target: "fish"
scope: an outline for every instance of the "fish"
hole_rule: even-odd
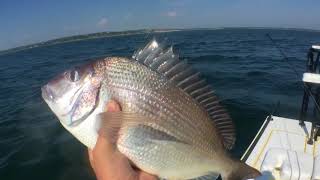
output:
[[[174,51],[172,46],[166,46],[153,39],[145,47],[138,50],[130,57],[108,57],[95,60],[83,65],[69,69],[58,75],[41,88],[43,99],[59,120],[63,127],[82,143],[90,149],[94,148],[97,140],[99,130],[108,138],[114,147],[127,157],[134,166],[144,171],[164,179],[200,179],[204,177],[208,179],[215,179],[220,175],[223,179],[230,180],[254,178],[261,175],[259,171],[232,157],[228,152],[235,144],[236,130],[231,118],[227,111],[201,73],[195,70]],[[121,107],[121,112],[107,112],[105,108],[109,101],[117,101]]]

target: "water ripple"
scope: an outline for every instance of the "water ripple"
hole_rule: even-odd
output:
[[[95,179],[88,167],[87,152],[86,148],[82,145],[60,125],[56,118],[41,98],[40,87],[59,72],[76,65],[104,56],[122,56],[129,57],[138,48],[143,46],[150,37],[143,35],[94,39],[49,46],[41,46],[14,53],[0,55],[0,170],[4,171],[5,176],[0,175],[0,179],[78,179]],[[303,91],[299,86],[300,81],[284,61],[276,48],[265,36],[266,32],[271,35],[288,56],[290,61],[301,74],[304,70],[306,53],[310,45],[320,41],[320,33],[299,31],[270,30],[220,29],[219,30],[187,31],[151,34],[159,39],[169,39],[181,56],[206,76],[209,83],[214,87],[215,91],[229,111],[236,124],[238,133],[236,148],[232,151],[235,156],[241,156],[261,125],[266,116],[271,110],[275,102],[280,101],[279,115],[296,118],[299,111]]]

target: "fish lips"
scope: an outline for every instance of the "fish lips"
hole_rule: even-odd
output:
[[[49,101],[54,102],[55,98],[54,99],[54,95],[52,91],[49,87],[48,85],[45,85],[41,87],[42,97],[45,101]]]
[[[56,106],[56,99],[53,92],[50,88],[48,84],[41,87],[41,93],[42,97],[48,106],[51,110],[56,116],[62,124],[64,124],[68,126],[70,126],[72,123],[70,116],[67,115],[69,114],[63,115],[61,115],[61,110],[57,109]]]

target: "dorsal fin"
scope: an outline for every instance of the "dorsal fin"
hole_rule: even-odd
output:
[[[179,59],[178,55],[173,52],[172,46],[166,49],[160,46],[157,41],[154,39],[146,45],[143,49],[136,51],[132,57],[135,60],[155,71],[161,74],[165,77],[170,81],[183,90],[196,100],[208,113],[211,118],[214,122],[215,127],[218,129],[219,133],[223,139],[223,141],[225,148],[230,149],[233,147],[235,140],[235,129],[232,121],[226,110],[221,106],[210,85],[208,85],[199,72],[194,71],[187,63]]]

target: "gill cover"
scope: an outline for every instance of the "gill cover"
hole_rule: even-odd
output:
[[[75,94],[73,96],[71,100],[72,104],[72,107],[69,113],[70,120],[69,123],[70,127],[78,124],[87,118],[95,109],[98,103],[99,95],[100,84],[100,80],[97,76],[96,78],[93,67],[90,65],[84,65],[83,67],[72,70],[68,72],[68,74],[70,82],[77,83],[80,81],[79,87]]]
[[[94,68],[92,64],[87,64],[73,69],[64,72],[60,74],[53,79],[46,85],[42,87],[42,95],[44,99],[52,110],[57,116],[62,123],[67,126],[72,126],[76,125],[88,117],[94,110],[98,102],[98,98],[101,78],[95,72]]]

